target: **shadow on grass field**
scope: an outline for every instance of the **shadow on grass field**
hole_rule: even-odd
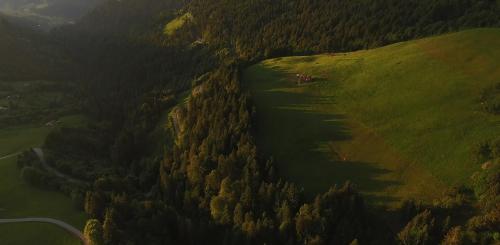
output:
[[[358,132],[353,132],[353,128],[345,114],[337,113],[327,109],[334,103],[334,97],[315,94],[306,93],[307,86],[297,86],[293,81],[294,74],[278,70],[275,66],[274,70],[261,69],[252,74],[258,75],[248,79],[272,78],[266,82],[247,84],[253,92],[253,98],[258,108],[257,119],[257,141],[265,156],[273,156],[280,168],[280,172],[289,179],[303,186],[308,194],[323,192],[333,185],[341,185],[348,181],[352,182],[362,191],[368,193],[376,193],[369,196],[370,200],[375,203],[397,202],[395,196],[385,195],[384,191],[389,188],[396,189],[401,183],[400,181],[382,177],[392,173],[393,171],[378,164],[358,159],[340,147],[344,143],[352,142],[355,134],[357,138]]]

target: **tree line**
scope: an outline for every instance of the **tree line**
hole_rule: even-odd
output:
[[[195,17],[190,26],[185,29],[194,28],[201,30],[196,37],[220,48],[228,48],[240,59],[254,61],[272,57],[323,52],[340,52],[371,48],[411,39],[476,27],[500,26],[499,8],[498,1],[484,0],[408,0],[404,1],[392,0],[347,1],[339,0],[328,1],[320,0],[286,0],[270,1],[262,0],[248,1],[226,0],[193,0],[185,9]]]

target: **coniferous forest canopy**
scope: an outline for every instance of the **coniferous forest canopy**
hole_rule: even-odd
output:
[[[371,203],[353,181],[336,185],[321,193],[311,193],[287,177],[277,159],[261,150],[257,135],[259,112],[252,94],[243,87],[242,74],[251,66],[269,58],[344,53],[377,48],[396,43],[480,28],[500,29],[500,1],[493,0],[135,0],[109,0],[92,3],[95,7],[81,15],[70,12],[76,23],[56,26],[48,31],[41,31],[7,14],[0,15],[0,127],[0,137],[9,137],[8,131],[24,125],[51,125],[39,144],[28,145],[17,157],[15,163],[24,182],[37,189],[61,193],[70,199],[75,212],[83,212],[85,225],[79,228],[89,244],[416,244],[496,244],[500,242],[500,132],[489,132],[493,140],[470,145],[478,172],[469,173],[469,181],[450,186],[432,202],[424,202],[417,197],[399,201],[399,206],[390,208]],[[498,123],[500,80],[495,80],[495,87],[484,90],[477,100]],[[2,218],[24,218],[2,213],[5,196],[0,187],[0,239],[7,234]],[[0,141],[0,165],[3,157],[17,152],[7,150],[8,143]],[[488,71],[492,79],[499,79],[499,67]],[[500,48],[500,38],[488,43],[494,48]],[[43,164],[38,153],[30,147],[43,149]],[[28,236],[25,231],[17,236]]]

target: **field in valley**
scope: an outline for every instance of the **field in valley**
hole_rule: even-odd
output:
[[[52,95],[56,96],[53,90],[47,93],[40,92],[38,96],[47,96],[46,102],[32,103],[37,97],[24,96],[30,94],[22,87],[30,87],[16,83],[10,83],[12,89],[0,91],[1,98],[0,105],[6,108],[13,107],[0,112],[0,122],[2,126],[0,130],[0,219],[35,217],[48,217],[64,221],[79,229],[83,229],[84,223],[86,218],[84,213],[76,210],[70,198],[58,192],[44,190],[28,185],[20,176],[22,171],[17,167],[16,154],[34,147],[38,147],[42,145],[45,138],[54,127],[65,126],[73,126],[82,123],[83,119],[80,115],[69,115],[57,117],[64,114],[63,111],[52,113],[56,110],[47,109],[48,104],[53,104]],[[26,244],[69,244],[80,244],[79,240],[60,228],[50,224],[28,223],[20,223],[18,224],[0,224],[0,243],[17,245]],[[57,126],[46,126],[46,120],[57,120]],[[10,120],[18,116],[27,120],[17,123]],[[9,96],[17,98],[15,102],[10,102],[5,99]],[[42,113],[47,112],[47,115],[36,115],[37,109]],[[61,110],[67,110],[61,106]],[[17,95],[21,95],[18,100]]]

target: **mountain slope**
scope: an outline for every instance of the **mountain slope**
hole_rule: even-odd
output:
[[[311,192],[326,190],[329,186],[350,179],[364,192],[373,196],[375,201],[389,202],[411,197],[418,197],[429,200],[438,195],[443,187],[450,184],[466,183],[473,171],[479,169],[480,164],[474,164],[472,150],[476,144],[500,137],[500,117],[483,110],[480,99],[482,93],[500,83],[500,52],[497,47],[500,42],[500,29],[477,29],[393,45],[377,49],[339,54],[329,54],[305,57],[292,57],[267,60],[248,69],[244,75],[245,85],[253,93],[258,113],[258,139],[265,152],[274,155],[283,172]],[[296,73],[313,76],[314,83],[297,85]]]
[[[5,80],[40,79],[47,79],[57,77],[62,68],[62,64],[67,62],[59,49],[49,42],[48,38],[41,33],[37,33],[28,29],[13,25],[0,16],[0,79]]]

